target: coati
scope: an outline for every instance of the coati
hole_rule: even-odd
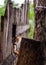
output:
[[[14,45],[14,53],[18,55],[19,55],[19,51],[21,43],[21,39],[23,39],[19,36],[16,36],[16,41]]]

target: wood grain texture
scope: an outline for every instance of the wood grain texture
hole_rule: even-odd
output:
[[[37,8],[36,5],[34,9],[36,10],[34,10],[35,14],[35,32],[34,30],[35,34],[34,32],[34,38],[37,40],[44,41],[42,40],[46,41],[46,9],[44,8]],[[45,0],[38,0],[39,5],[38,3],[39,7],[40,5],[44,7],[46,2]],[[36,4],[36,1],[33,3]]]
[[[3,22],[2,27],[3,25],[2,31],[2,35],[1,33],[2,39],[1,46],[2,50],[3,60],[10,54],[11,54],[12,48],[13,47],[12,42],[12,13],[11,15],[12,11],[12,5],[7,4],[6,13],[5,14],[1,19],[2,24]],[[2,19],[3,19],[3,20],[2,21]]]
[[[39,41],[35,41],[30,39],[27,39],[23,38],[21,44],[20,50],[20,54],[18,60],[17,65],[44,65],[43,62],[43,51],[41,45],[41,44]]]
[[[17,31],[16,35],[17,35],[21,34],[30,29],[30,25],[28,24],[26,25],[17,26],[16,33]]]
[[[28,21],[29,20],[27,14],[28,16],[28,7],[29,9],[28,5],[29,7],[28,2],[30,0],[27,0],[27,2],[25,2],[25,5],[24,3],[20,9],[13,8],[11,2],[11,0],[8,0],[6,8],[5,15],[3,16],[4,20],[2,18],[3,22],[2,20],[3,23],[2,28],[3,32],[1,46],[2,46],[2,50],[3,54],[2,52],[3,58],[2,57],[3,61],[7,56],[8,58],[8,55],[12,53],[13,48],[12,39],[12,26],[14,23],[18,26],[19,25],[20,26],[21,25],[25,25],[29,24]],[[21,34],[18,34],[24,37],[28,37],[28,32],[29,30],[28,29]],[[16,63],[16,60],[14,64],[13,62],[13,65]],[[16,33],[17,33],[17,32],[16,31]],[[15,33],[15,35],[16,35],[16,34]]]

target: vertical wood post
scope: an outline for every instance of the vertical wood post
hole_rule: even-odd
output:
[[[4,16],[4,22],[3,20],[4,24],[3,35],[2,42],[2,46],[3,58],[4,60],[7,56],[8,58],[8,54],[9,56],[12,52],[12,45],[13,47],[12,42],[12,5],[8,2],[5,15],[7,16]]]

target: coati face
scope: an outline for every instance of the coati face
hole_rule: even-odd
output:
[[[16,36],[16,42],[19,42],[20,43],[22,38],[20,36]]]

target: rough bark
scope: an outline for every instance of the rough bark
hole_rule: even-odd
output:
[[[46,59],[46,8],[44,8],[46,1],[44,0],[38,0],[39,3],[37,4],[43,6],[43,8],[39,7],[41,8],[37,7],[36,7],[35,3],[37,2],[35,1],[34,0],[35,9],[34,7],[35,13],[35,29],[34,38],[35,40],[39,40],[45,44],[42,44],[43,47],[44,45],[43,53],[44,51],[44,56]],[[46,60],[43,62],[45,62],[44,65],[46,65]]]
[[[44,41],[43,40],[46,41],[46,9],[45,8],[39,8],[35,6],[35,35],[34,36],[36,40]],[[43,5],[44,3],[43,0],[40,0],[39,5],[41,4],[42,6],[45,6]],[[36,2],[35,2],[36,3]],[[42,4],[41,3],[42,3]]]
[[[41,44],[43,44],[41,42],[29,39],[22,38],[22,40],[20,48],[20,55],[19,56],[17,65],[44,65],[43,61],[44,63],[44,61],[43,48]]]

